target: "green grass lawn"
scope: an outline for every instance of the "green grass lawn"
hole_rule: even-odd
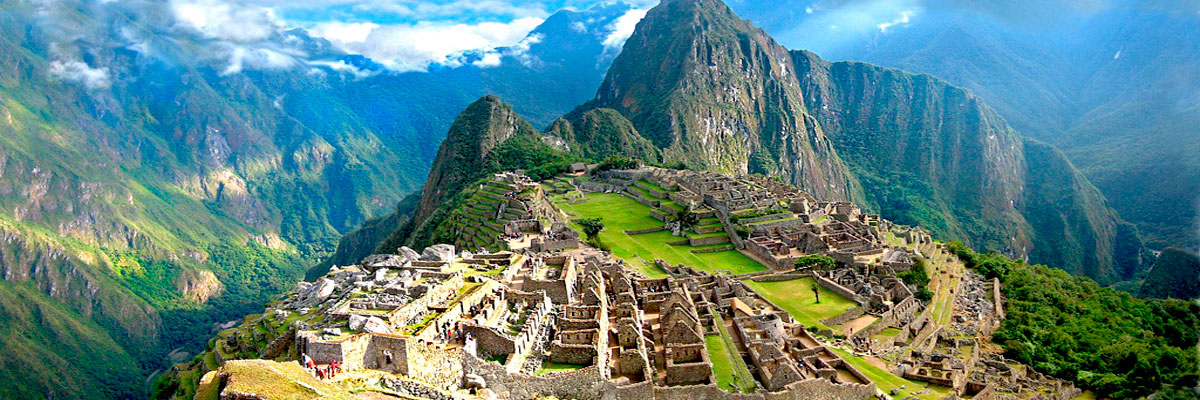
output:
[[[645,186],[660,192],[667,193],[671,192],[662,187],[647,180],[643,179],[638,181],[643,184]]]
[[[830,328],[818,321],[842,314],[857,305],[853,300],[845,298],[836,293],[818,285],[821,301],[818,305],[811,288],[815,281],[807,277],[793,280],[774,282],[757,282],[749,280],[743,281],[753,290],[785,310],[797,321],[806,326],[815,326],[825,329]]]
[[[733,341],[725,327],[724,321],[719,314],[715,316],[714,323],[719,326],[719,335],[709,335],[705,337],[706,348],[713,366],[714,375],[720,388],[728,391],[749,393],[753,391],[756,385],[755,381],[741,357],[735,349],[731,348]]]
[[[889,338],[894,337],[900,333],[900,329],[896,328],[889,327],[882,330],[876,337],[883,338]]]
[[[900,399],[911,395],[922,399],[941,399],[951,394],[950,388],[930,384],[922,382],[908,380],[893,374],[884,369],[879,367],[840,348],[830,347],[842,358],[873,381],[879,389],[888,394],[892,390],[904,385],[907,389],[900,389],[900,394],[891,398]],[[931,390],[929,394],[915,394],[927,388]]]
[[[725,390],[733,392],[738,391],[734,383],[736,379],[734,372],[734,366],[731,353],[720,335],[707,335],[705,339],[706,344],[713,367],[713,372],[717,380],[718,387]]]
[[[625,260],[627,265],[650,277],[665,277],[666,273],[652,264],[656,257],[672,264],[682,264],[698,269],[712,272],[727,271],[736,274],[764,271],[765,267],[735,250],[697,254],[690,251],[698,248],[684,245],[673,246],[668,243],[687,239],[674,236],[665,231],[638,235],[628,235],[624,231],[629,230],[633,231],[661,227],[663,223],[649,216],[650,208],[619,194],[591,193],[586,196],[586,202],[574,204],[566,203],[557,204],[573,219],[587,217],[602,217],[606,228],[600,235],[601,240],[610,247],[613,254]],[[639,258],[644,259],[646,263],[642,263]]]
[[[585,367],[581,365],[568,364],[549,362],[545,362],[541,368],[534,375],[542,375],[550,373],[566,372],[581,369]]]

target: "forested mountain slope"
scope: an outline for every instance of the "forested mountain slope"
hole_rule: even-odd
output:
[[[29,369],[6,364],[4,371],[22,371],[0,378],[0,397],[138,398],[146,395],[146,377],[197,350],[217,324],[241,317],[291,284],[308,266],[332,252],[337,239],[374,216],[386,213],[422,183],[441,138],[460,109],[491,90],[513,96],[532,118],[546,124],[593,94],[612,56],[603,56],[606,30],[631,7],[621,4],[557,13],[531,34],[539,41],[518,53],[504,49],[499,66],[435,66],[428,72],[393,73],[370,59],[346,53],[300,29],[241,30],[227,36],[190,28],[175,18],[166,2],[14,2],[0,4],[0,9],[0,105],[0,269],[8,295],[0,300],[0,319],[10,322],[0,345],[28,357],[13,357],[14,363],[44,358]],[[105,355],[88,362],[60,349],[104,349]]]

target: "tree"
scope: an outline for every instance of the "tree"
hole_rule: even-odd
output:
[[[635,169],[641,167],[641,161],[639,160],[619,155],[610,155],[603,160],[597,168],[598,171]]]
[[[834,268],[836,266],[836,262],[832,257],[821,255],[810,255],[799,258],[795,261],[794,266],[796,270],[811,268],[821,270],[826,270]]]
[[[605,228],[602,218],[598,217],[593,218],[584,218],[575,220],[575,223],[579,224],[582,228],[584,233],[589,240],[595,239],[598,234]]]
[[[698,224],[700,219],[698,215],[694,212],[689,209],[688,210],[684,210],[678,213],[676,220],[679,222],[681,230],[687,230],[692,228]]]

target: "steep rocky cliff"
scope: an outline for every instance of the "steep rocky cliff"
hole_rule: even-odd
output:
[[[929,227],[938,233],[968,240],[972,245],[1051,265],[1104,281],[1126,279],[1138,268],[1141,244],[1134,229],[1119,219],[1098,191],[1054,147],[1021,137],[1006,121],[970,92],[926,75],[917,75],[855,62],[830,63],[809,52],[797,51],[792,56],[808,103],[834,144],[866,189],[866,201],[890,219]]]
[[[669,0],[649,12],[610,70],[595,99],[572,113],[575,118],[598,106],[615,109],[630,119],[638,132],[663,150],[665,159],[686,161],[690,167],[737,173],[763,173],[784,178],[825,199],[855,199],[863,202],[890,219],[929,227],[942,236],[960,238],[974,246],[1053,265],[1107,282],[1125,279],[1140,268],[1141,244],[1134,229],[1119,219],[1100,194],[1055,148],[1023,138],[974,94],[931,77],[853,62],[829,63],[806,51],[789,52],[717,0]]]
[[[581,109],[612,108],[624,114],[639,132],[664,151],[667,162],[684,161],[691,167],[733,173],[765,173],[781,177],[822,198],[851,200],[859,190],[852,176],[807,108],[787,51],[763,32],[737,17],[728,7],[716,0],[668,0],[651,10],[641,22],[610,69],[594,100]]]

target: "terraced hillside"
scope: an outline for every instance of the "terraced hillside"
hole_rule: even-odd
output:
[[[520,230],[511,228],[506,233],[506,226],[521,221],[536,221],[543,226],[548,226],[554,222],[557,214],[550,211],[550,203],[541,187],[537,185],[519,185],[489,177],[470,190],[467,198],[457,210],[453,211],[446,224],[439,231],[449,231],[454,240],[450,242],[460,248],[475,251],[485,249],[492,251],[508,250],[509,246],[508,241],[502,236],[514,234]]]
[[[600,235],[602,242],[617,256],[626,260],[647,276],[656,277],[666,276],[664,272],[652,263],[654,259],[661,259],[671,264],[684,264],[703,270],[715,272],[722,271],[738,274],[764,271],[765,267],[734,249],[730,242],[730,237],[711,209],[696,211],[699,223],[675,236],[667,226],[685,208],[669,197],[678,190],[669,190],[640,179],[620,193],[589,193],[580,197],[559,201],[554,204],[563,210],[570,219],[602,217],[606,227]]]

